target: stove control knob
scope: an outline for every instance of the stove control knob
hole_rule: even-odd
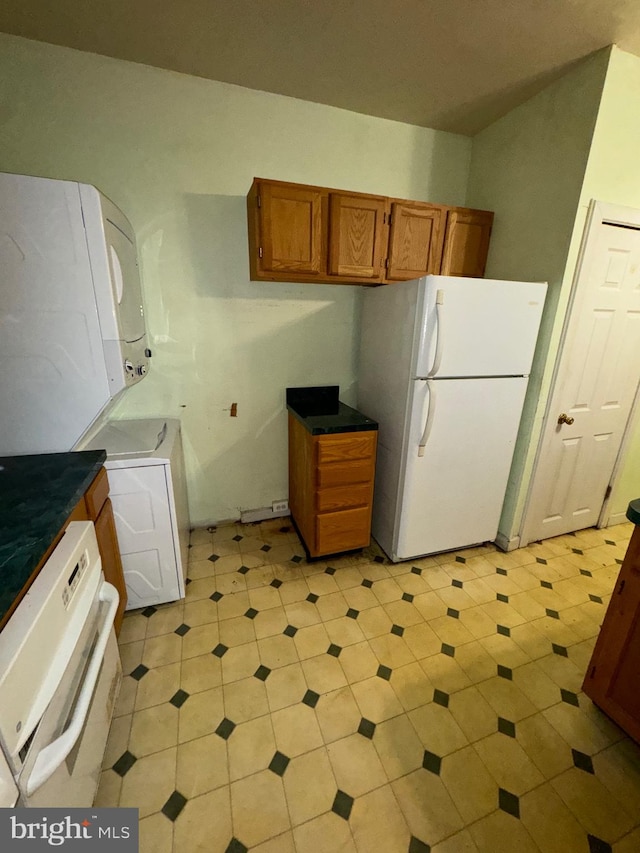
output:
[[[125,371],[130,374],[134,373],[135,369],[133,364],[131,361],[127,360],[124,363]]]
[[[138,376],[142,376],[146,375],[147,371],[147,368],[145,364],[141,364],[136,367],[135,371]]]

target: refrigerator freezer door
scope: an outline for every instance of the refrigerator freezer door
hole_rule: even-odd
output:
[[[531,367],[546,291],[546,284],[435,276],[428,276],[419,283],[425,289],[414,376],[420,378],[434,376],[438,378],[486,376],[513,376],[528,375]]]
[[[413,398],[408,438],[405,453],[404,479],[400,487],[400,503],[392,559],[403,560],[422,555],[454,549],[494,539],[497,531],[527,384],[527,378],[481,378],[413,382]],[[424,435],[427,416],[432,421],[422,457],[419,446]]]

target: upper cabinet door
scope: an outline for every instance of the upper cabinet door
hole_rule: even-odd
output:
[[[323,258],[322,195],[320,191],[310,187],[273,184],[265,182],[260,185],[260,230],[261,268],[266,271],[294,273],[308,275],[319,275],[327,271]]]
[[[379,197],[371,197],[334,193],[330,193],[329,200],[330,223],[329,230],[329,259],[328,270],[330,275],[346,276],[380,281],[382,277],[386,231],[385,219],[386,199]]]
[[[440,206],[426,204],[395,202],[392,206],[388,261],[386,275],[386,280],[408,280],[418,278],[427,274],[439,272],[442,252],[442,231],[444,211]]]
[[[493,217],[493,212],[456,208],[450,208],[447,215],[441,271],[441,275],[477,277],[483,277],[486,264]]]

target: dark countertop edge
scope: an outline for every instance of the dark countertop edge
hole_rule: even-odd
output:
[[[349,406],[343,403],[339,403],[339,409],[337,413],[304,417],[297,412],[291,405],[287,405],[288,410],[312,435],[333,434],[378,430],[378,423]]]
[[[626,518],[630,521],[636,525],[640,525],[640,498],[637,498],[629,503],[626,513]]]
[[[67,520],[103,466],[107,455],[105,450],[92,450],[90,451],[71,451],[67,454],[59,454],[61,456],[69,455],[85,457],[87,464],[86,471],[74,484],[74,489],[61,498],[60,507],[47,525],[47,530],[33,540],[29,545],[27,554],[14,569],[15,579],[8,577],[8,566],[0,566],[0,631],[6,623],[22,599],[37,576],[40,563],[64,526]],[[15,458],[34,461],[36,455]],[[37,454],[45,456],[59,455],[57,454]]]

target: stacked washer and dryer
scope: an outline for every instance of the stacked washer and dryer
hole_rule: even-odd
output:
[[[184,598],[189,524],[180,422],[172,419],[108,420],[108,415],[119,396],[146,376],[151,353],[148,347],[134,231],[123,213],[94,187],[74,182],[0,173],[0,456],[105,448],[106,464],[128,596],[127,610]]]

